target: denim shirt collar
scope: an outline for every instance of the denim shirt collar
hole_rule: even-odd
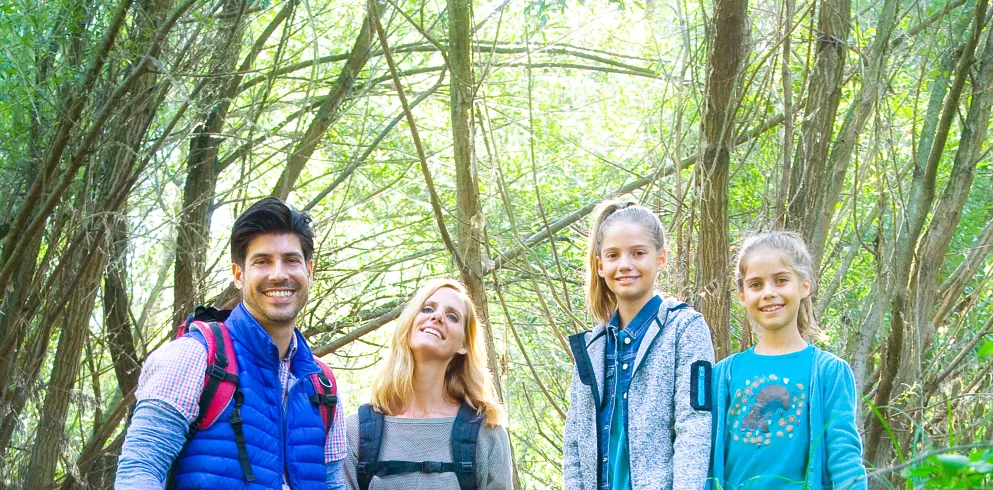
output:
[[[642,307],[637,314],[628,324],[624,329],[635,340],[640,340],[643,336],[651,322],[657,316],[659,308],[662,304],[662,298],[658,295],[654,295],[651,300]],[[619,323],[620,321],[618,309],[614,314],[607,326],[608,331],[611,336],[616,337],[620,330]]]

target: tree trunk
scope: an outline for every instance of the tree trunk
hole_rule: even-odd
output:
[[[236,71],[245,22],[244,13],[246,6],[244,0],[229,0],[224,3],[221,34],[215,41],[218,45],[217,55],[211,61],[213,81],[205,90],[202,104],[212,108],[204,121],[198,127],[191,139],[187,165],[187,173],[177,234],[174,284],[173,327],[177,325],[199,304],[204,303],[204,288],[202,282],[205,276],[210,227],[216,183],[221,169],[218,160],[222,132],[239,78],[229,79],[221,75]]]
[[[217,158],[220,139],[214,135],[219,134],[223,121],[215,111],[208,117],[207,121],[198,128],[190,143],[186,182],[184,186],[183,203],[177,231],[175,270],[174,271],[174,326],[183,320],[187,314],[191,313],[196,305],[203,303],[203,290],[201,282],[204,276],[207,249],[209,244],[209,233],[217,175],[215,162]]]
[[[747,0],[721,0],[716,2],[714,15],[715,37],[711,48],[708,66],[706,107],[702,125],[702,160],[698,168],[701,186],[699,263],[698,267],[702,294],[701,311],[711,329],[717,360],[730,354],[729,312],[730,302],[730,273],[728,213],[728,185],[730,157],[734,142],[734,126],[737,85],[746,55],[745,35]]]
[[[985,259],[993,250],[993,219],[991,219],[979,235],[974,246],[970,248],[965,259],[946,279],[936,291],[921,290],[916,284],[916,305],[924,305],[928,303],[927,295],[934,294],[933,303],[937,298],[938,309],[930,320],[931,329],[942,323],[955,302],[960,299],[967,286],[978,272]],[[924,314],[930,314],[929,309],[918,307],[915,325],[927,325],[930,321]]]
[[[810,209],[809,231],[806,235],[808,245],[813,261],[815,271],[820,269],[820,264],[830,226],[834,216],[835,208],[856,144],[857,139],[864,129],[867,120],[881,94],[885,93],[884,86],[886,79],[884,75],[890,47],[890,39],[893,29],[899,0],[885,0],[876,30],[876,36],[869,52],[868,63],[859,93],[846,113],[841,127],[831,146],[831,150],[822,173],[817,178],[816,186],[809,187],[815,192]]]
[[[789,180],[790,189],[789,193],[790,199],[787,218],[787,227],[803,232],[809,229],[813,199],[816,193],[826,160],[840,100],[848,38],[850,30],[851,0],[823,0],[819,3],[815,63],[806,93],[801,126],[801,135],[796,146],[796,152]]]
[[[89,322],[97,290],[97,285],[105,263],[105,256],[96,250],[97,257],[78,273],[85,277],[73,292],[63,326],[59,330],[59,343],[53,362],[53,370],[47,386],[44,404],[39,417],[39,422],[27,473],[25,488],[46,489],[52,486],[57,463],[67,446],[63,432],[71,398],[80,364],[81,353],[89,333]],[[106,244],[91,242],[90,246],[98,250],[106,248]]]
[[[908,223],[900,231],[894,259],[894,278],[891,294],[891,321],[886,358],[874,402],[877,407],[888,407],[891,401],[897,376],[910,360],[903,356],[905,329],[914,327],[908,302],[908,281],[915,248],[920,256],[918,263],[937,264],[935,271],[944,263],[944,256],[970,188],[978,150],[984,138],[989,119],[991,98],[985,91],[993,80],[993,43],[987,42],[979,76],[974,80],[972,102],[962,133],[951,176],[934,216],[942,217],[932,223],[921,247],[915,247],[925,217],[930,209],[934,193],[934,177],[950,124],[958,109],[958,97],[973,61],[973,54],[980,35],[986,10],[986,0],[981,0],[977,9],[974,29],[956,71],[956,79],[953,85],[929,155],[926,170],[915,166],[915,185],[921,172],[925,183],[920,186],[914,185],[908,201],[913,206],[908,213]],[[866,459],[873,462],[879,448],[883,427],[878,418],[872,418],[868,429],[866,451]],[[918,279],[923,277],[930,282],[919,281],[917,286],[933,287],[936,281],[919,270]],[[934,243],[927,239],[945,234]]]
[[[493,375],[498,395],[503,398],[500,382],[500,372],[492,329],[490,324],[481,253],[482,230],[485,225],[484,215],[479,200],[478,176],[475,159],[472,111],[475,94],[475,81],[472,66],[472,0],[448,0],[449,60],[452,72],[450,96],[455,168],[456,172],[457,226],[457,242],[459,253],[464,260],[464,268],[460,271],[462,281],[466,286],[485,332],[489,367]]]
[[[340,73],[335,85],[319,107],[317,114],[293,151],[290,155],[282,174],[270,194],[283,199],[287,198],[301,172],[327,133],[328,129],[340,116],[343,103],[351,98],[355,80],[371,56],[373,33],[371,19],[367,14],[363,22],[353,48]]]
[[[922,334],[925,338],[932,334],[934,326],[930,320],[937,296],[938,279],[950,244],[969,194],[975,174],[975,168],[981,157],[990,119],[991,106],[993,101],[993,42],[988,35],[978,72],[972,79],[972,100],[965,120],[949,178],[940,196],[933,215],[941,218],[931,220],[918,248],[918,256],[912,276],[916,283],[912,292],[915,299],[916,320],[923,329]]]
[[[40,235],[33,240],[26,255],[32,258],[21,263],[12,280],[12,291],[9,296],[10,306],[4,306],[4,314],[0,316],[0,365],[0,416],[5,416],[8,407],[3,401],[8,398],[9,391],[26,380],[14,380],[15,363],[26,335],[32,323],[32,318],[24,311],[28,299],[37,293],[31,282],[37,266],[37,258],[40,252],[42,239]],[[0,436],[0,455],[5,445]]]
[[[126,217],[109,217],[114,220],[111,226],[108,252],[110,261],[104,278],[103,303],[105,326],[108,333],[108,343],[119,388],[122,393],[127,394],[136,387],[140,370],[138,355],[135,349],[131,323],[130,304],[125,282],[128,275],[127,262],[125,254],[127,243]]]

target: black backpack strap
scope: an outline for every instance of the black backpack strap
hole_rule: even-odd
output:
[[[244,480],[248,482],[254,481],[255,477],[248,457],[247,448],[243,427],[243,421],[241,417],[241,408],[244,402],[244,395],[239,386],[235,388],[234,397],[234,406],[229,422],[234,432],[238,455],[239,462],[243,473]]]
[[[452,447],[452,459],[454,468],[448,471],[454,471],[458,479],[461,490],[473,490],[477,489],[476,468],[476,458],[478,442],[478,436],[484,417],[480,415],[468,403],[463,403],[453,424],[451,441]]]
[[[383,431],[383,414],[377,411],[369,404],[364,404],[359,407],[359,438],[357,472],[357,482],[360,490],[368,490],[373,476],[380,470],[379,458],[380,448]]]
[[[575,359],[578,373],[582,383],[590,387],[594,402],[594,407],[598,409],[601,405],[599,390],[596,379],[591,360],[588,353],[585,339],[587,331],[569,336],[569,343]]]
[[[381,461],[376,464],[376,471],[373,475],[382,477],[400,474],[415,473],[443,473],[450,472],[454,473],[458,476],[463,468],[462,464],[450,462],[424,461],[420,462],[402,461]],[[460,477],[460,488],[462,486]]]
[[[209,378],[206,382],[200,398],[198,416],[190,428],[188,440],[192,439],[201,426],[203,420],[212,404],[222,381],[229,381],[235,383],[234,397],[234,406],[229,421],[234,433],[240,463],[245,481],[252,482],[255,478],[248,456],[241,415],[241,408],[244,402],[244,396],[241,390],[238,377],[226,372],[225,368],[229,362],[229,356],[234,356],[234,352],[228,353],[224,337],[225,333],[215,320],[205,324],[210,328],[216,347],[216,352],[213,359],[208,359],[208,369]]]
[[[233,382],[235,387],[233,395],[234,403],[229,422],[234,432],[237,449],[244,480],[248,482],[255,481],[255,477],[249,460],[241,415],[241,411],[244,401],[244,396],[241,390],[238,376],[228,373],[226,369],[235,352],[227,352],[225,337],[229,334],[217,324],[228,316],[226,311],[220,313],[212,307],[206,314],[211,318],[205,324],[209,329],[216,349],[214,357],[207,359],[207,374],[205,384],[199,400],[199,409],[197,417],[191,425],[187,434],[187,444],[196,435],[217,395],[217,391],[222,382]],[[170,471],[168,489],[173,484],[175,461]],[[203,321],[203,307],[198,307],[196,315],[196,320]]]
[[[476,455],[478,444],[478,434],[484,419],[472,408],[467,404],[462,405],[453,424],[451,438],[452,462],[424,461],[380,461],[379,456],[383,430],[383,414],[373,409],[370,405],[366,404],[359,407],[359,435],[358,458],[356,473],[359,490],[368,490],[373,476],[387,476],[410,473],[455,473],[461,490],[476,490]]]

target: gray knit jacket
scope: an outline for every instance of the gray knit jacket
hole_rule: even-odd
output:
[[[653,322],[647,330],[637,353],[628,398],[628,436],[632,490],[701,490],[706,481],[711,443],[711,412],[693,410],[690,401],[690,366],[697,360],[715,361],[710,331],[701,314],[675,299],[666,298],[657,314],[660,322]],[[574,370],[570,393],[570,404],[565,427],[564,472],[566,490],[597,490],[597,413],[590,387],[580,381],[578,371]],[[605,325],[600,324],[586,334],[586,344],[602,400],[604,384]]]

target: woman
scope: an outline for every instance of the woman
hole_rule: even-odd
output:
[[[346,483],[350,490],[382,490],[414,488],[495,490],[512,488],[509,439],[502,425],[503,409],[496,396],[491,373],[488,368],[484,336],[471,301],[462,285],[454,280],[437,279],[421,287],[399,317],[385,364],[373,382],[371,403],[360,407],[359,414],[349,416],[346,424],[349,449],[346,460]]]

